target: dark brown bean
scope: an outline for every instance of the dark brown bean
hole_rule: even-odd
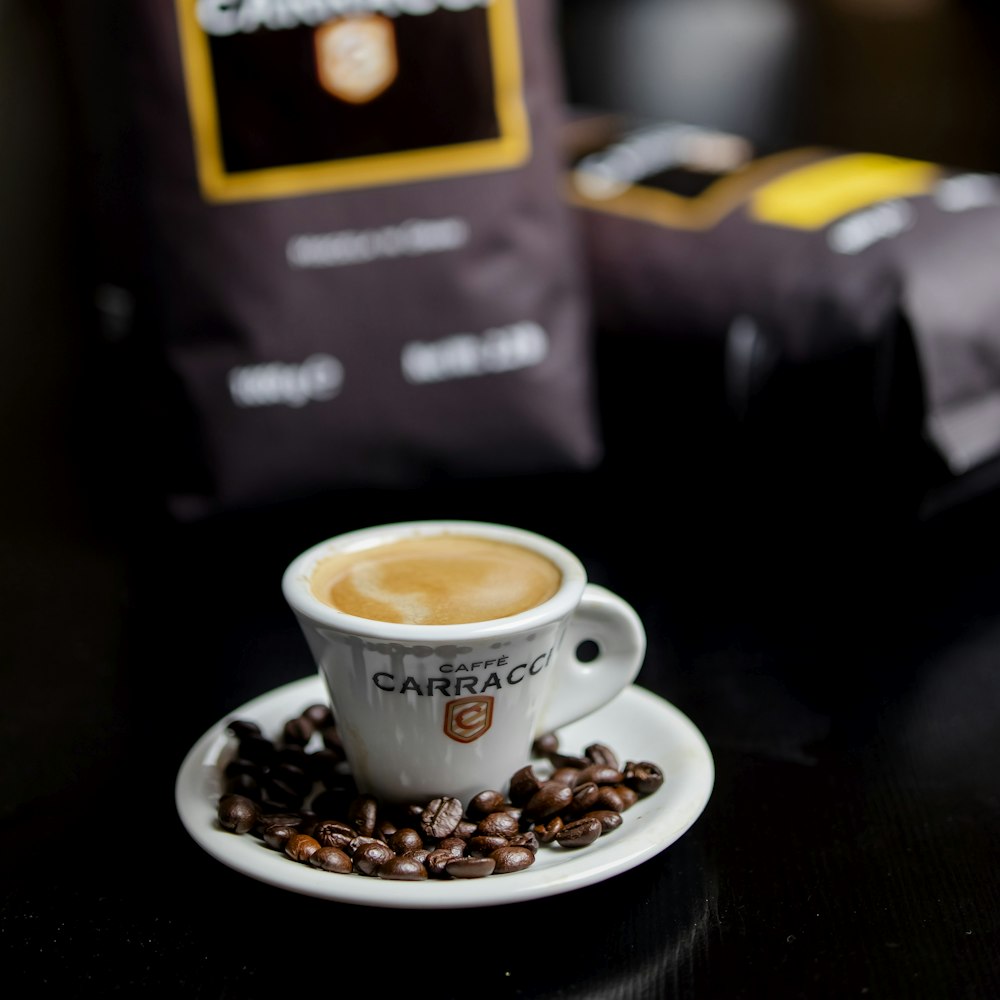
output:
[[[452,836],[442,839],[438,845],[439,849],[447,850],[454,856],[460,856],[465,853],[467,846],[467,840],[462,838]]]
[[[376,869],[378,877],[388,880],[420,881],[428,879],[428,871],[422,863],[414,858],[406,855],[402,855],[388,859]]]
[[[516,834],[520,828],[517,818],[505,812],[494,812],[483,818],[478,824],[476,836],[498,836],[507,839]]]
[[[319,842],[307,834],[295,833],[286,840],[284,850],[287,856],[298,862],[307,862],[312,854],[321,849]]]
[[[260,809],[257,803],[246,796],[235,794],[227,794],[220,798],[217,809],[217,817],[220,824],[223,828],[237,834],[244,834],[250,831],[256,824],[260,816]]]
[[[612,749],[606,745],[601,743],[593,743],[585,748],[584,754],[587,758],[594,763],[608,766],[616,770],[619,770],[619,763],[616,755]]]
[[[628,809],[638,801],[640,797],[639,793],[627,785],[623,784],[611,786],[617,792],[623,803],[623,809]]]
[[[356,830],[348,824],[338,820],[323,820],[316,824],[311,835],[324,847],[330,846],[344,849],[348,849],[351,842],[358,835]]]
[[[430,876],[441,877],[446,875],[446,866],[448,862],[454,859],[457,855],[446,849],[438,848],[428,853],[424,863]]]
[[[505,804],[505,797],[501,792],[494,790],[484,790],[472,798],[467,811],[469,816],[473,818],[480,818],[498,810]]]
[[[496,861],[490,857],[463,857],[461,858],[454,858],[446,863],[445,869],[448,875],[454,878],[478,878],[492,875],[496,867]]]
[[[334,725],[334,719],[332,711],[328,705],[322,704],[315,704],[306,708],[300,715],[310,721],[316,729],[322,729]]]
[[[444,796],[431,800],[423,811],[420,820],[422,830],[427,837],[441,839],[451,834],[462,820],[464,811],[462,803],[459,799],[448,796]]]
[[[610,810],[597,810],[587,814],[587,816],[597,819],[601,824],[602,828],[602,835],[616,829],[622,825],[623,819],[621,813]]]
[[[528,819],[534,821],[545,819],[563,810],[571,803],[573,796],[573,790],[568,786],[555,782],[544,782],[524,806],[523,816]]]
[[[299,832],[296,827],[283,824],[274,824],[267,827],[263,832],[263,839],[266,845],[275,850],[284,851],[285,844],[290,836]]]
[[[541,844],[548,844],[554,842],[564,826],[563,820],[558,815],[543,823],[538,824],[532,829]]]
[[[405,827],[396,831],[389,840],[389,844],[397,854],[402,854],[419,849],[423,846],[423,840],[420,833],[416,829]]]
[[[573,797],[570,808],[574,814],[581,815],[593,809],[598,801],[600,789],[598,785],[591,781],[577,786],[573,791]]]
[[[580,772],[580,783],[590,781],[600,785],[613,785],[622,782],[624,778],[623,773],[616,768],[601,764],[591,764]]]
[[[535,853],[525,846],[517,846],[508,844],[495,850],[490,856],[496,863],[493,874],[504,874],[522,870],[533,864],[535,860]]]
[[[598,797],[595,806],[598,808],[621,812],[625,811],[625,804],[622,796],[617,790],[615,786],[608,785],[600,788]]]
[[[537,736],[532,745],[531,752],[533,757],[544,758],[558,751],[559,745],[559,737],[554,731]]]
[[[556,838],[559,845],[565,848],[576,849],[590,845],[600,837],[602,832],[602,826],[601,821],[591,816],[587,816],[573,821],[565,825]]]
[[[351,873],[353,869],[353,863],[351,857],[340,848],[332,846],[323,846],[308,856],[309,864],[324,871],[345,874]]]
[[[362,836],[371,836],[374,832],[376,826],[378,805],[377,801],[373,796],[366,794],[357,796],[349,805],[347,819],[358,831]]]
[[[536,853],[540,846],[538,838],[534,831],[530,830],[518,834],[511,838],[509,842],[511,846],[519,846],[524,847]]]
[[[502,846],[506,846],[508,842],[507,837],[497,836],[488,836],[478,835],[471,838],[468,842],[468,854],[475,856],[485,856],[490,855],[493,851]]]
[[[662,786],[664,779],[661,769],[656,765],[647,761],[641,761],[637,762],[629,761],[626,765],[624,776],[625,783],[641,795],[647,795],[657,790]]]
[[[530,764],[520,769],[511,777],[509,792],[511,802],[516,805],[523,806],[534,796],[541,786],[541,782]]]
[[[355,871],[362,875],[375,876],[379,867],[393,857],[394,853],[388,845],[380,841],[374,840],[370,840],[353,850],[352,862]]]

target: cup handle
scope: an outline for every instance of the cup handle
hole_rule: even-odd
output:
[[[564,633],[547,702],[535,732],[536,736],[552,731],[586,716],[609,702],[635,680],[642,666],[646,649],[646,634],[640,619],[634,609],[619,596],[596,584],[587,584],[582,598]],[[586,640],[594,641],[598,650],[596,657],[586,662],[578,658],[577,649]]]

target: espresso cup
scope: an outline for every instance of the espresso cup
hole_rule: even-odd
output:
[[[346,757],[359,791],[392,803],[419,803],[444,794],[467,802],[482,790],[506,791],[512,774],[530,760],[534,738],[583,718],[609,702],[636,679],[645,655],[646,635],[638,615],[624,600],[602,587],[588,582],[584,566],[572,552],[550,539],[520,528],[479,522],[442,520],[390,524],[361,529],[320,542],[291,561],[282,578],[283,594],[298,621],[327,689]],[[586,641],[597,654],[581,658],[577,653]]]

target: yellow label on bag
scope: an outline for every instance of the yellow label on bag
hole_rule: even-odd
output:
[[[271,0],[176,0],[184,76],[200,190],[207,201],[232,202],[386,185],[513,168],[525,163],[532,148],[524,98],[517,0],[316,0],[312,3],[292,4]]]
[[[930,163],[879,154],[855,153],[836,157],[801,167],[769,182],[755,192],[748,204],[748,214],[756,221],[773,225],[806,230],[819,229],[848,214],[886,200],[927,194],[941,175],[941,167]]]

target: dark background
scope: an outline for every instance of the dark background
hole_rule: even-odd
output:
[[[863,418],[832,423],[819,453],[791,437],[786,445],[809,469],[754,462],[759,450],[728,406],[712,359],[597,336],[605,462],[591,474],[544,475],[456,491],[449,482],[396,491],[351,491],[179,525],[129,482],[129,452],[80,434],[103,401],[88,364],[87,246],[75,193],[80,166],[99,152],[72,139],[71,96],[45,4],[0,1],[0,219],[0,462],[0,603],[0,949],[5,967],[40,994],[106,995],[164,988],[191,996],[259,995],[269,983],[327,988],[342,945],[393,990],[411,988],[413,967],[384,962],[387,955],[421,956],[401,918],[377,914],[378,938],[357,935],[354,912],[280,894],[223,871],[180,831],[168,792],[184,752],[207,727],[244,700],[312,669],[276,583],[287,560],[317,538],[363,524],[418,517],[472,517],[517,523],[550,534],[579,551],[593,577],[632,601],[649,628],[650,650],[639,681],[678,705],[703,730],[716,756],[717,786],[706,814],[673,849],[621,878],[565,897],[473,917],[447,967],[463,986],[438,985],[441,995],[468,996],[472,976],[485,996],[992,998],[1000,994],[1000,787],[996,765],[1000,736],[998,504],[988,470],[968,496],[921,517],[921,483],[903,498],[885,478]],[[1000,170],[1000,65],[993,57],[1000,32],[994,7],[983,3],[823,2],[568,0],[562,14],[568,96],[583,104],[698,120],[781,143],[816,142],[921,157],[981,170]],[[498,957],[497,926],[528,934]],[[469,947],[486,941],[493,958],[484,964]]]

